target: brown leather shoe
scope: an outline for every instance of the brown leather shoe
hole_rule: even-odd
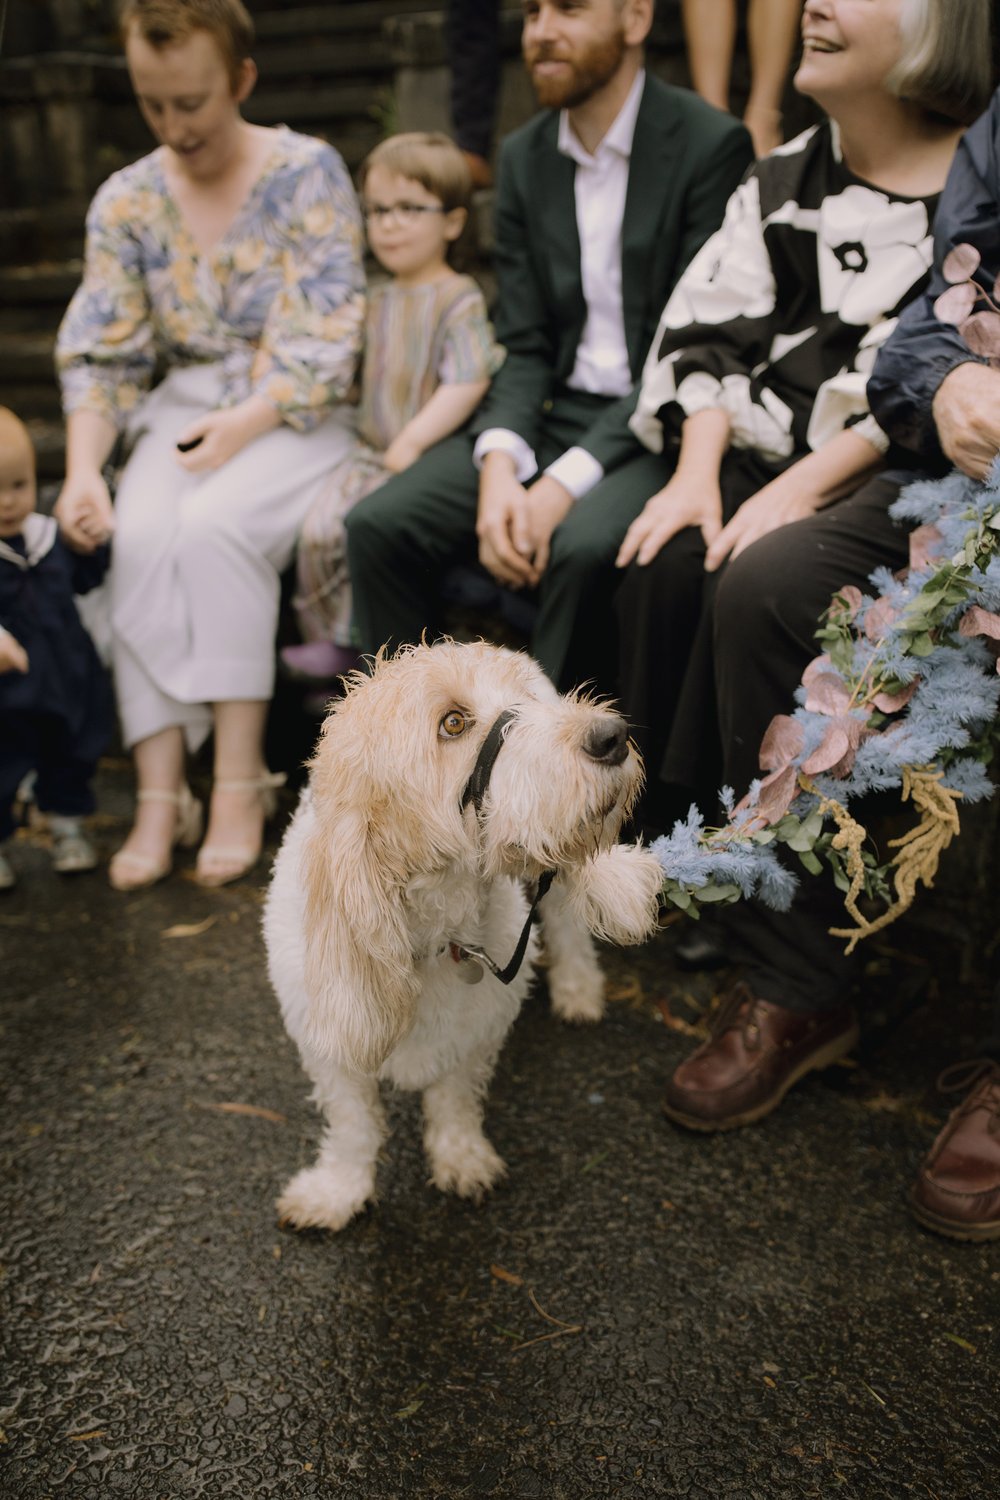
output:
[[[773,1111],[793,1084],[809,1071],[824,1068],[850,1052],[858,1039],[858,1026],[853,1011],[847,1006],[811,1013],[794,1012],[754,995],[745,981],[735,985],[724,1002],[714,1023],[711,1037],[676,1069],[666,1088],[663,1110],[670,1119],[693,1130],[717,1131],[753,1123]]]
[[[1000,1063],[981,1058],[974,1062],[957,1064],[941,1073],[937,1086],[945,1093],[968,1089],[967,1097],[952,1113],[922,1165],[910,1195],[912,1213],[922,1225],[950,1238],[970,1241],[1000,1238]]]

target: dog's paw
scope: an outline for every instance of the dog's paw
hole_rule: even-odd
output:
[[[603,974],[595,964],[582,965],[576,972],[568,973],[564,962],[558,969],[551,970],[548,977],[548,983],[552,1012],[560,1020],[574,1024],[593,1024],[602,1020],[605,1012],[605,982]]]
[[[374,1179],[370,1170],[345,1168],[334,1171],[319,1165],[302,1170],[291,1179],[276,1204],[280,1226],[298,1230],[319,1229],[338,1231],[346,1226],[363,1208],[374,1192]]]
[[[506,1175],[507,1167],[485,1136],[450,1141],[448,1147],[428,1145],[428,1155],[432,1171],[431,1182],[439,1189],[477,1202]]]

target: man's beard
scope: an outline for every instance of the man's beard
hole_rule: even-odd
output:
[[[618,70],[625,53],[626,45],[623,31],[615,30],[609,36],[593,42],[584,53],[573,59],[563,59],[544,43],[529,55],[525,52],[525,59],[539,105],[548,108],[574,108],[585,102],[609,82]],[[535,78],[532,72],[535,63],[559,60],[568,63],[570,72],[559,78]]]

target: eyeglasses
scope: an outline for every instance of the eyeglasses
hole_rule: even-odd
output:
[[[405,202],[389,205],[374,203],[368,203],[363,206],[363,215],[366,223],[385,223],[392,219],[404,227],[411,227],[418,223],[421,215],[430,214],[443,214],[448,211],[441,205],[430,205],[416,204]]]

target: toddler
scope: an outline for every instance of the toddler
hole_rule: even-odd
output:
[[[357,445],[333,472],[307,516],[299,542],[296,608],[303,643],[281,652],[284,667],[295,677],[325,683],[358,663],[351,630],[351,599],[347,570],[344,516],[359,499],[414,462],[427,448],[462,427],[480,403],[504,357],[494,341],[481,290],[471,278],[455,272],[447,256],[466,224],[471,191],[468,167],[461,152],[447,136],[435,133],[406,133],[380,143],[362,165],[360,187],[370,249],[392,280],[370,289],[366,318]]]
[[[16,877],[2,849],[14,829],[13,805],[19,785],[28,773],[36,772],[35,795],[39,808],[48,814],[54,868],[65,875],[95,868],[97,857],[81,826],[79,818],[95,809],[90,785],[99,755],[106,746],[112,725],[110,682],[78,613],[74,597],[99,583],[109,563],[106,545],[87,557],[68,551],[53,518],[37,514],[34,452],[26,428],[12,412],[0,406],[0,890],[12,887]]]

